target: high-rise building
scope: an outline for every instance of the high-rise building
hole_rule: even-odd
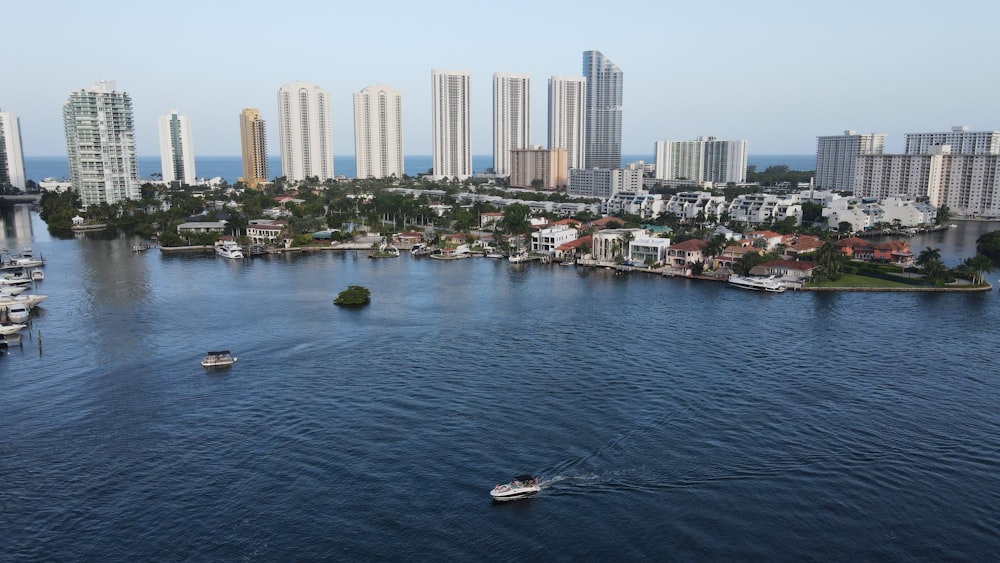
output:
[[[90,88],[72,92],[63,107],[63,113],[70,177],[73,186],[79,193],[82,203],[86,206],[105,203],[111,204],[128,199],[137,199],[141,196],[138,175],[134,135],[134,125],[131,98],[126,92],[118,92],[114,81],[100,81]]]
[[[269,181],[265,121],[261,118],[259,109],[253,108],[244,108],[240,115],[240,123],[242,162],[243,175],[239,180],[251,189],[260,189],[262,185]]]
[[[656,178],[664,180],[688,180],[698,183],[704,182],[721,183],[745,183],[748,154],[748,142],[743,140],[721,141],[714,137],[703,137],[691,141],[660,141],[655,144],[656,164]]]
[[[528,148],[511,150],[511,167],[509,185],[516,188],[551,189],[558,189],[565,188],[568,183],[567,149],[545,149],[535,146]]]
[[[293,182],[301,181],[308,177],[317,177],[321,181],[334,178],[333,150],[329,100],[327,92],[314,84],[307,82],[293,82],[280,88],[278,92],[278,114],[282,172],[286,179]]]
[[[470,73],[466,71],[450,71],[433,69],[432,74],[432,150],[433,166],[432,173],[435,179],[449,178],[466,179],[472,175],[471,144],[471,114]]]
[[[170,183],[177,182],[188,185],[194,185],[196,181],[196,175],[193,144],[189,116],[179,114],[175,109],[168,115],[162,115],[158,117],[158,128],[162,175],[164,181]]]
[[[585,119],[585,159],[584,166],[588,168],[621,168],[621,139],[623,79],[623,72],[599,51],[584,51],[583,56],[583,74],[586,78]]]
[[[402,130],[401,95],[396,89],[385,85],[374,85],[354,94],[354,125],[356,160],[356,178],[384,178],[392,176],[401,177],[404,173]]]
[[[549,80],[548,105],[548,149],[566,148],[569,168],[583,168],[585,160],[585,110],[586,78],[580,77],[552,76]]]
[[[510,163],[510,151],[514,149],[523,149],[529,147],[530,123],[530,78],[527,74],[493,73],[493,144],[494,174],[501,176],[509,176],[511,172]]]
[[[643,174],[641,170],[637,169],[607,168],[591,168],[587,169],[571,169],[569,173],[569,182],[566,195],[607,199],[622,191],[637,191],[641,189],[643,184]]]
[[[815,184],[816,189],[839,191],[854,191],[856,161],[858,156],[870,154],[883,154],[886,136],[882,134],[859,134],[852,130],[847,130],[843,135],[827,136],[818,136]]]
[[[8,112],[0,112],[0,187],[13,187],[24,191],[26,182],[21,139],[20,120],[15,114]]]
[[[952,148],[950,154],[966,154],[970,155],[983,154],[1000,154],[1000,131],[969,132],[969,126],[954,126],[950,132],[938,133],[913,133],[905,135],[905,154],[929,154],[933,146],[948,145]]]

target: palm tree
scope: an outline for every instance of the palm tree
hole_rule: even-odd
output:
[[[994,271],[994,263],[986,256],[977,253],[977,255],[964,261],[963,266],[970,274],[971,280],[974,284],[982,284],[984,281],[984,274]]]
[[[941,256],[940,249],[928,246],[924,250],[920,252],[916,260],[916,264],[922,268],[926,268],[927,265],[936,261],[940,263]]]
[[[816,252],[817,264],[821,271],[821,276],[830,280],[836,280],[841,276],[846,262],[846,258],[842,251],[831,242],[827,240]]]

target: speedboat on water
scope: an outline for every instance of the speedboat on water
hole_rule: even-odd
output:
[[[212,351],[208,352],[206,357],[202,360],[201,365],[204,367],[209,368],[228,367],[237,362],[237,358],[231,355],[229,350],[223,350],[221,351]]]
[[[490,494],[494,502],[501,502],[529,498],[535,495],[540,491],[539,478],[526,475],[517,475],[514,481],[506,484],[497,484]]]

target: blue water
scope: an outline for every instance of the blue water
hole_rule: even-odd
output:
[[[232,183],[242,175],[240,157],[224,156],[198,157],[196,161],[196,172],[199,177],[208,178],[221,177]],[[65,178],[69,175],[66,157],[25,157],[26,176],[38,182],[46,178]],[[763,171],[767,166],[785,164],[793,170],[813,170],[815,166],[815,155],[761,155],[749,157],[749,164],[757,166],[758,170]],[[411,176],[425,173],[432,168],[432,157],[428,155],[422,156],[406,156],[404,163],[405,173]],[[140,156],[137,163],[141,178],[146,178],[155,173],[161,172],[161,164],[158,156]],[[353,156],[334,156],[334,169],[336,174],[352,178],[356,175],[355,160]],[[473,169],[477,174],[493,166],[492,155],[478,155],[473,157]],[[652,155],[623,155],[622,162],[626,164],[640,160],[650,164],[656,161]],[[272,177],[281,174],[280,156],[270,156],[269,161],[269,170]]]
[[[368,260],[363,252],[293,254],[231,263],[210,255],[132,254],[127,237],[52,238],[33,213],[30,228],[21,226],[1,243],[12,250],[29,244],[48,259],[38,291],[49,296],[35,316],[29,341],[0,358],[0,560],[251,560],[470,560],[741,560],[796,561],[948,560],[997,561],[1000,554],[1000,391],[996,374],[998,292],[967,294],[752,293],[717,284],[558,266],[516,265],[481,258],[452,262],[410,258]],[[521,471],[542,476],[543,490],[536,499],[507,505],[490,505],[488,490]],[[374,302],[360,311],[335,308],[331,299],[350,283],[370,287]],[[206,349],[230,348],[240,361],[230,370],[207,372],[198,363]]]

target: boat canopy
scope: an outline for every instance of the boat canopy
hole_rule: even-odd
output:
[[[227,350],[222,350],[220,351],[211,351],[207,352],[207,355],[211,356],[222,355],[229,355],[231,351]]]
[[[534,477],[531,475],[523,474],[515,477],[515,480],[524,482],[525,481],[533,481]]]

